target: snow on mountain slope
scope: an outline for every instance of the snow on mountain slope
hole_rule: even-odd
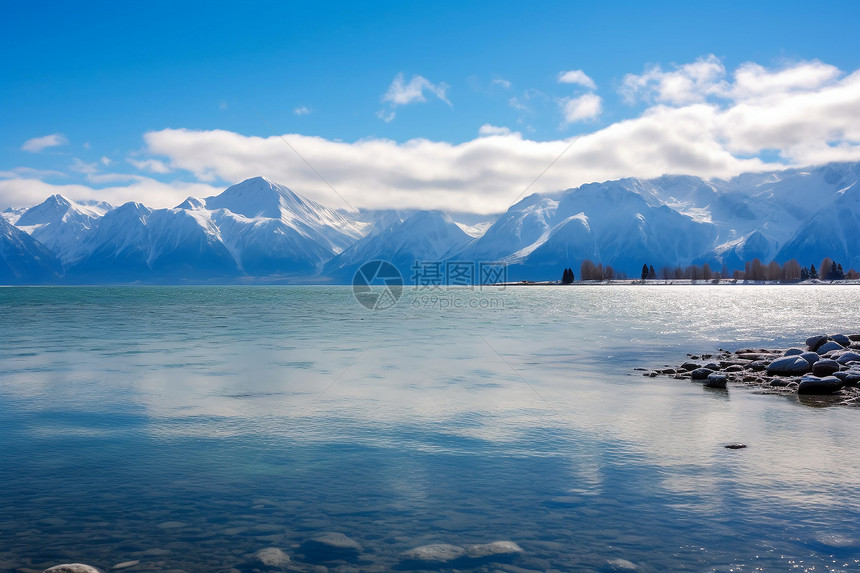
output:
[[[291,227],[301,235],[315,241],[324,240],[333,253],[338,253],[365,234],[369,226],[349,218],[340,213],[308,199],[301,197],[288,188],[273,182],[263,177],[256,177],[231,186],[220,194],[204,199],[206,208],[213,211],[224,209],[248,219],[274,219],[282,221],[283,225],[270,226],[273,232]]]
[[[776,256],[776,260],[783,261],[795,258],[804,265],[816,264],[828,256],[843,265],[846,270],[850,268],[860,269],[860,182],[856,182],[848,187],[840,190],[827,209],[819,211],[804,223],[791,240],[784,244]]]
[[[23,212],[15,223],[18,228],[27,232],[51,250],[65,266],[73,264],[85,256],[84,239],[95,226],[100,218],[114,207],[106,203],[86,202],[74,202],[58,194],[51,196],[40,204],[30,208]]]
[[[28,234],[9,223],[5,217],[0,217],[0,284],[37,284],[57,281],[61,275],[62,269],[59,262],[50,250]]]
[[[204,216],[181,209],[167,209],[153,210],[131,201],[107,213],[85,238],[84,245],[87,255],[66,270],[69,277],[86,281],[112,281],[157,280],[180,281],[236,276],[237,264],[219,238],[217,228]]]
[[[472,241],[472,237],[468,235],[447,215],[439,211],[417,211],[401,223],[391,225],[381,232],[371,234],[358,241],[326,264],[323,273],[327,276],[339,281],[351,281],[354,273],[363,263],[374,260],[387,260],[399,269],[405,282],[411,283],[415,263],[443,261],[450,257]]]

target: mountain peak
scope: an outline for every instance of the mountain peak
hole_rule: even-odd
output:
[[[291,190],[264,177],[259,176],[242,181],[229,187],[219,195],[206,198],[205,203],[208,209],[227,209],[234,213],[250,218],[262,217],[279,219],[282,215],[281,207],[306,206],[306,202]]]

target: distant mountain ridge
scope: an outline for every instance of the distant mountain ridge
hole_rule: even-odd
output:
[[[756,258],[764,262],[797,259],[802,265],[815,264],[829,256],[849,268],[860,268],[860,163],[835,163],[811,168],[744,174],[727,181],[675,175],[648,180],[633,178],[589,184],[550,195],[529,195],[513,205],[488,226],[475,220],[456,222],[443,212],[419,210],[366,212],[354,215],[329,209],[261,176],[231,186],[220,194],[202,199],[191,197],[173,209],[152,209],[136,202],[114,207],[106,203],[76,202],[56,194],[29,209],[8,209],[0,215],[0,284],[89,283],[168,283],[321,282],[348,283],[361,263],[376,259],[392,261],[409,283],[414,264],[433,261],[502,262],[508,267],[508,280],[555,280],[568,267],[576,269],[585,258],[637,277],[644,262],[655,267],[708,263],[717,268],[743,269],[743,262]]]

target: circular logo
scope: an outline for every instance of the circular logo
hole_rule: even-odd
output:
[[[393,265],[386,261],[375,260],[363,264],[356,272],[353,278],[352,288],[355,299],[364,307],[371,310],[383,310],[393,307],[400,299],[403,289],[403,279],[399,270]]]

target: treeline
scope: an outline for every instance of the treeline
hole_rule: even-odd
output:
[[[709,264],[682,266],[664,266],[657,270],[651,265],[644,263],[640,277],[643,280],[681,280],[718,282],[722,280],[772,281],[793,282],[807,280],[841,280],[845,279],[856,280],[860,279],[860,272],[853,269],[845,271],[840,263],[827,257],[821,261],[817,270],[814,264],[808,267],[802,266],[794,258],[781,265],[775,261],[765,264],[757,258],[745,263],[744,270],[729,271],[725,263],[720,270],[713,270]],[[586,260],[580,265],[580,279],[588,281],[623,280],[627,278],[626,274],[615,271],[611,266]],[[573,271],[569,268],[564,270],[562,282],[568,285],[574,281]]]

